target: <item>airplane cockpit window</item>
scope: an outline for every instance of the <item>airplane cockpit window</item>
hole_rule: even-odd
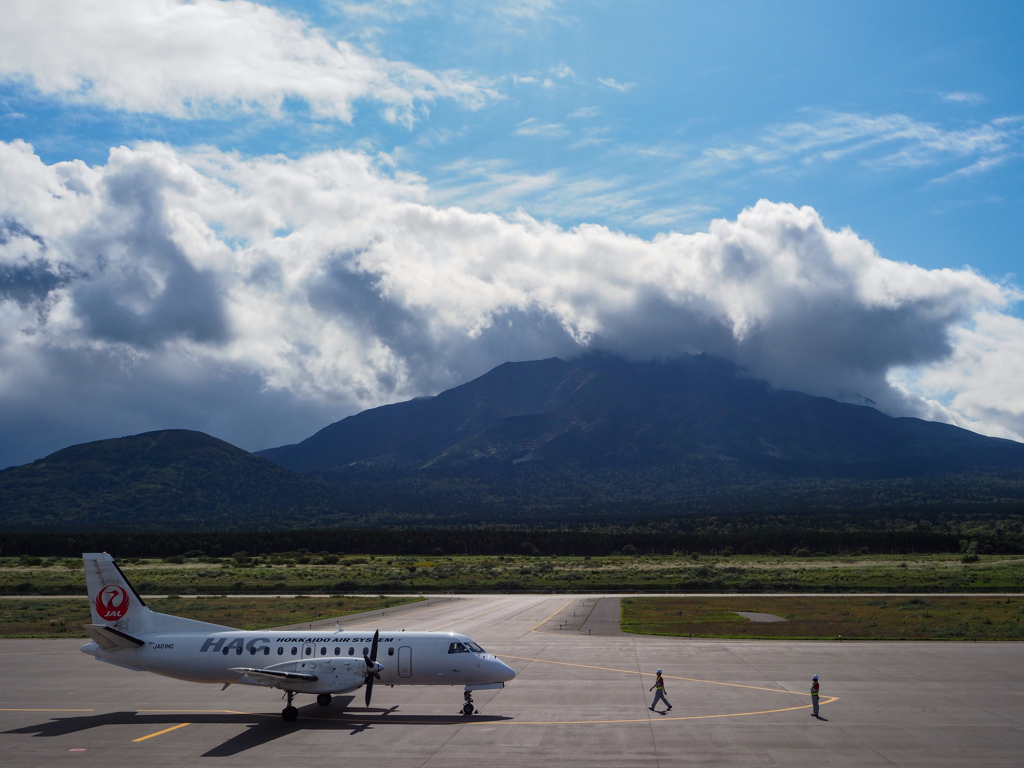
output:
[[[483,648],[474,642],[470,641],[466,643],[466,644],[469,649],[474,652],[484,652]]]
[[[463,643],[459,642],[452,642],[449,647],[448,654],[461,653],[466,653],[470,651]]]

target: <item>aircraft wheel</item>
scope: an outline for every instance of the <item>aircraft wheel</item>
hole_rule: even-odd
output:
[[[463,715],[468,716],[474,714],[474,705],[470,702],[466,702],[462,710]]]
[[[317,695],[317,703],[322,706],[327,706],[331,704],[332,698],[331,694],[326,693],[322,693]]]
[[[288,706],[282,710],[282,716],[284,720],[290,722],[296,720],[298,713],[297,709],[293,706]]]

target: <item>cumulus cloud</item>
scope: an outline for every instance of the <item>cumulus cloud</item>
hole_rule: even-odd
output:
[[[934,413],[990,431],[1022,417],[1024,404],[982,381],[979,354],[1008,386],[1020,377],[999,355],[1023,360],[1019,329],[1002,310],[1018,296],[968,270],[929,270],[885,259],[851,230],[830,231],[813,208],[761,201],[732,220],[715,220],[705,233],[660,235],[649,241],[591,224],[567,230],[520,213],[508,217],[429,205],[422,181],[387,174],[370,155],[338,150],[296,159],[240,156],[211,149],[184,152],[156,143],[114,149],[103,167],[71,162],[46,165],[25,142],[0,145],[0,420],[8,434],[29,417],[38,425],[33,450],[49,435],[63,435],[49,450],[71,443],[69,435],[97,438],[168,426],[198,428],[252,449],[298,440],[328,422],[367,407],[436,392],[467,380],[506,360],[575,355],[594,348],[643,359],[706,351],[735,361],[778,386],[841,398],[869,397],[890,413]],[[34,459],[25,443],[6,445],[0,464]],[[927,372],[908,386],[892,373],[907,370]],[[938,410],[933,400],[940,381],[948,384]]]
[[[306,100],[315,115],[351,121],[354,101],[364,99],[377,102],[388,120],[411,123],[419,110],[438,99],[453,99],[473,109],[499,96],[486,82],[457,72],[434,73],[363,53],[346,41],[334,41],[297,18],[245,0],[38,0],[6,6],[0,32],[0,77],[28,82],[41,93],[75,102],[96,103],[107,108],[188,118],[206,114],[211,107],[233,107],[277,113],[286,99]]]

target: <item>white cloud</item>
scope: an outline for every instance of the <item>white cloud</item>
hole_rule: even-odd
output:
[[[428,205],[429,191],[420,180],[386,176],[371,156],[338,150],[295,160],[278,157],[245,158],[211,149],[184,153],[158,143],[113,150],[106,165],[90,168],[79,162],[45,165],[24,142],[0,146],[0,423],[18,428],[30,413],[39,433],[97,437],[170,426],[200,428],[252,449],[287,442],[358,409],[438,391],[471,378],[506,360],[572,355],[592,347],[639,358],[706,351],[734,360],[776,385],[831,396],[867,395],[891,413],[925,413],[940,378],[949,404],[946,416],[993,423],[1020,418],[1021,404],[1008,394],[1024,358],[1020,323],[1000,312],[1017,295],[967,270],[930,270],[886,260],[852,232],[827,230],[814,209],[761,201],[734,220],[715,220],[705,233],[660,235],[649,241],[589,224],[567,230],[520,213],[507,217]],[[932,371],[909,394],[886,379],[901,369]],[[0,461],[32,459],[8,445]],[[607,189],[599,183],[588,192],[597,200]]]
[[[971,92],[956,91],[956,92],[939,93],[940,97],[943,101],[954,103],[959,103],[972,105],[977,105],[985,102],[985,98],[982,94]]]
[[[1024,379],[1024,320],[1010,315],[989,311],[976,313],[971,322],[959,325],[951,330],[953,351],[949,357],[914,372],[894,371],[893,380],[906,389],[912,386],[916,392],[934,402],[955,423],[994,436],[1024,440],[1024,391],[1019,383]]]
[[[558,138],[568,135],[568,130],[560,123],[541,123],[535,118],[529,118],[519,123],[516,128],[515,135],[524,136],[538,136]]]
[[[774,126],[765,131],[759,141],[706,149],[701,158],[689,164],[691,171],[698,173],[716,173],[747,164],[768,168],[783,164],[815,164],[856,156],[864,166],[880,172],[898,168],[925,167],[968,159],[971,165],[944,175],[943,180],[976,174],[996,166],[1009,157],[1021,154],[1024,142],[1024,117],[1008,116],[982,124],[954,130],[948,130],[898,114],[874,116],[845,113],[828,113],[813,121],[803,121]]]
[[[456,72],[432,73],[406,64],[368,55],[344,41],[334,41],[297,18],[246,0],[42,0],[7,5],[0,31],[0,77],[28,82],[44,95],[121,110],[187,118],[205,115],[216,109],[237,108],[277,113],[287,98],[304,99],[316,115],[350,122],[356,100],[375,101],[387,119],[411,124],[419,111],[438,99],[452,99],[474,109],[499,96],[487,82]]]
[[[598,82],[605,87],[625,93],[635,87],[635,83],[621,83],[613,78],[598,78]]]

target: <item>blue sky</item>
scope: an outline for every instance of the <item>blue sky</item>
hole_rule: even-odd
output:
[[[197,427],[251,449],[292,441],[360,408],[444,389],[503,361],[600,348],[656,355],[708,350],[734,359],[775,384],[842,398],[869,397],[891,413],[937,418],[1017,440],[1024,434],[1024,408],[1014,389],[1022,362],[1019,289],[1024,191],[1024,8],[1019,3],[605,2],[295,2],[275,3],[141,1],[137,3],[59,3],[41,12],[21,3],[0,44],[0,137],[10,158],[0,166],[0,219],[8,223],[0,260],[0,298],[8,297],[0,355],[0,416],[10,448],[0,464],[26,461],[70,442],[169,426]],[[42,402],[39,381],[51,399],[80,381],[86,369],[95,419]],[[52,191],[64,183],[63,213],[21,189]],[[135,217],[127,188],[151,195],[147,217]],[[879,338],[873,350],[840,329],[859,324]],[[829,294],[859,297],[842,318],[833,315]],[[722,267],[732,248],[741,249],[747,278]],[[272,402],[275,416],[257,430],[250,414]],[[159,383],[168,366],[180,373],[174,393]],[[727,341],[693,330],[706,321],[723,329]],[[213,418],[207,404],[241,403]]]

